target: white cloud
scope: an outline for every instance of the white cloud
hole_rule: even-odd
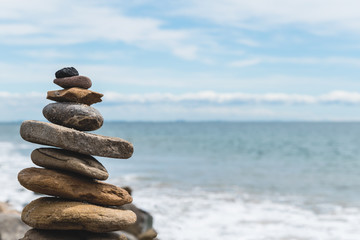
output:
[[[241,105],[245,104],[249,105],[256,104],[303,104],[307,105],[312,104],[360,104],[360,92],[334,91],[324,94],[315,96],[302,94],[270,93],[263,94],[235,93],[220,93],[212,91],[201,91],[201,92],[177,94],[167,93],[126,94],[114,92],[105,92],[104,95],[102,104],[118,105],[129,104],[184,104],[192,104],[217,105],[239,104]],[[22,105],[30,104],[32,102],[43,103],[45,98],[44,93],[33,92],[27,93],[22,93],[0,92],[0,100],[3,105],[10,102],[14,104],[17,102]]]
[[[344,31],[360,33],[360,2],[355,0],[294,0],[290,1],[284,0],[274,0],[270,1],[264,0],[254,0],[250,1],[244,0],[227,0],[221,1],[211,0],[205,1],[189,0],[173,12],[176,14],[191,16],[197,18],[203,18],[219,24],[235,26],[246,28],[266,30],[270,27],[293,24],[296,28],[300,25],[307,30],[316,30],[320,32],[329,32]]]
[[[218,93],[211,91],[203,91],[203,92],[179,94],[162,93],[140,94],[123,94],[112,92],[106,92],[104,98],[104,102],[123,104],[159,104],[172,103],[211,104],[221,104],[225,105],[230,104],[360,104],[360,93],[355,92],[335,91],[322,95],[315,96],[298,94],[273,93],[261,94],[235,93]]]
[[[261,63],[262,61],[262,60],[258,58],[253,58],[255,59],[249,59],[234,61],[229,64],[229,66],[236,67],[246,67],[256,65]]]
[[[32,57],[36,58],[49,59],[72,59],[76,58],[76,55],[73,53],[55,50],[53,49],[45,49],[43,50],[27,50],[19,52],[21,54]]]
[[[355,120],[360,119],[360,116],[354,112],[354,108],[358,108],[360,104],[360,92],[335,91],[320,95],[287,94],[281,93],[254,94],[244,93],[221,93],[210,91],[204,91],[202,92],[178,94],[163,93],[141,94],[122,94],[114,92],[106,92],[102,102],[94,105],[103,115],[106,120],[151,120],[158,121],[183,119],[188,120],[252,120],[256,119],[261,120],[296,120]],[[25,94],[21,93],[0,92],[0,111],[6,113],[0,117],[0,121],[9,121],[29,119],[45,120],[41,112],[44,106],[53,101],[45,100],[45,94],[41,93],[33,92]],[[339,116],[335,110],[333,114],[326,105],[331,105],[331,108],[347,114]]]
[[[318,99],[318,101],[322,103],[338,103],[355,104],[359,104],[360,102],[360,93],[356,92],[355,92],[336,91],[320,96]]]
[[[164,28],[164,22],[154,18],[144,17],[130,17],[121,12],[121,9],[111,8],[111,6],[103,6],[101,1],[59,1],[55,0],[49,1],[42,0],[30,1],[25,1],[16,0],[12,1],[2,0],[0,3],[1,12],[0,17],[5,22],[0,22],[0,42],[8,44],[43,45],[49,45],[54,44],[61,45],[82,43],[96,41],[119,41],[146,49],[167,50],[184,59],[192,59],[196,58],[196,51],[197,47],[192,44],[188,44],[187,41],[193,33],[186,30],[176,29],[176,30]]]
[[[341,64],[342,65],[353,66],[357,67],[360,66],[360,58],[342,57],[325,57],[321,58],[311,57],[281,57],[261,56],[256,56],[252,58],[239,60],[230,62],[228,65],[232,67],[244,67],[256,65],[264,63],[277,64],[281,63],[307,65],[337,65]]]
[[[252,39],[245,38],[241,38],[237,40],[237,42],[243,45],[253,47],[259,47],[261,44],[259,42]]]

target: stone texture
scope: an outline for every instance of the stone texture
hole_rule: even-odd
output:
[[[24,140],[35,143],[53,146],[84,154],[115,158],[130,158],[133,152],[133,145],[129,142],[119,138],[103,136],[84,132],[60,126],[55,124],[32,120],[28,120],[23,122],[20,128],[20,134]]]
[[[20,214],[6,213],[0,213],[0,240],[13,240],[21,238],[24,234],[29,228],[26,224],[21,221]]]
[[[78,87],[80,88],[87,89],[91,87],[92,86],[92,82],[91,81],[88,77],[84,76],[71,76],[73,77],[58,78],[54,79],[54,83],[61,87],[66,88]]]
[[[88,155],[81,154],[69,151],[63,149],[49,148],[39,148],[34,150],[31,154],[31,158],[34,164],[43,167],[51,169],[58,169],[72,172],[83,175],[87,177],[102,180],[106,180],[108,177],[108,173],[104,166],[92,156]]]
[[[124,210],[130,210],[136,214],[137,219],[135,223],[125,228],[124,231],[128,232],[132,234],[138,238],[142,235],[144,239],[151,239],[155,238],[157,234],[155,230],[153,228],[153,217],[147,212],[143,210],[138,208],[133,204],[125,204],[125,205],[117,207],[116,208]]]
[[[38,229],[61,230],[82,230],[94,232],[107,232],[121,230],[125,227],[132,224],[136,221],[136,216],[133,212],[126,210],[121,210],[103,207],[81,202],[70,201],[62,199],[46,197],[44,197],[33,201],[24,208],[21,216],[23,221],[30,226]]]
[[[79,74],[77,70],[73,67],[65,67],[67,68],[63,68],[59,70],[55,73],[55,77],[58,78],[63,78],[67,77],[78,76]]]
[[[103,94],[95,92],[90,90],[74,87],[72,88],[60,90],[50,91],[47,92],[47,99],[53,100],[59,102],[70,102],[81,103],[89,105],[91,105],[95,103],[102,102],[101,97],[103,97]]]
[[[30,230],[26,232],[25,236],[21,239],[19,240],[129,240],[129,239],[125,233],[95,233],[84,231],[75,231],[77,230],[70,231],[52,230],[30,229]]]
[[[84,131],[91,131],[99,129],[103,124],[103,118],[99,111],[94,108],[84,104],[64,102],[62,103],[51,103],[44,107],[43,112],[44,117],[51,122],[59,125]]]
[[[68,172],[63,172],[56,170],[37,168],[31,167],[33,168],[26,168],[19,172],[18,176],[18,180],[22,186],[34,192],[54,196],[75,200],[84,201],[95,204],[119,206],[130,203],[132,202],[132,198],[127,191],[119,187],[109,184],[87,178],[86,177],[78,176]]]
[[[138,236],[138,239],[141,240],[152,240],[157,237],[157,232],[152,228],[143,233]]]

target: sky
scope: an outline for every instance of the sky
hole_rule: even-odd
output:
[[[219,121],[360,121],[360,2],[355,0],[245,0],[194,0],[172,1],[138,0],[131,1],[113,0],[101,1],[35,0],[31,1],[9,0],[0,0],[0,121],[19,121],[28,119],[45,120],[41,109],[52,101],[46,99],[46,91],[62,89],[53,83],[56,71],[64,67],[74,66],[81,75],[88,76],[93,82],[92,90],[104,94],[103,102],[92,105],[101,112],[106,121],[118,120],[129,121]]]

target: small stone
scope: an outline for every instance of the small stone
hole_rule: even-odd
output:
[[[34,150],[31,154],[31,158],[33,163],[39,166],[51,169],[58,169],[73,172],[91,178],[102,180],[106,180],[108,177],[108,173],[104,166],[92,156],[88,155],[81,154],[69,151],[63,149],[49,148],[39,148]]]
[[[128,239],[125,234],[111,233],[95,233],[84,231],[80,231],[72,230],[74,231],[54,230],[53,230],[30,229],[30,230],[26,232],[24,237],[19,240],[80,240],[78,239],[85,240],[128,240]]]
[[[81,103],[89,105],[91,105],[95,103],[102,102],[101,97],[103,97],[103,94],[95,92],[90,90],[74,87],[72,88],[60,90],[50,91],[47,92],[47,99],[53,100],[59,102],[70,102]]]
[[[157,232],[152,228],[143,233],[138,236],[138,239],[141,240],[152,240],[157,237]]]
[[[22,212],[22,220],[28,225],[34,228],[40,229],[57,230],[82,230],[94,232],[107,232],[121,230],[125,227],[132,224],[136,221],[136,216],[132,211],[126,210],[121,210],[104,207],[81,202],[71,201],[63,199],[47,197],[43,197],[33,201],[24,208]]]
[[[130,210],[136,214],[137,219],[135,223],[125,228],[124,231],[131,233],[139,239],[141,235],[145,239],[149,238],[152,239],[156,237],[156,232],[153,228],[153,216],[149,213],[143,210],[144,209],[140,209],[135,205],[131,203],[120,206],[115,207],[118,209],[126,210]]]
[[[78,87],[80,88],[87,89],[91,87],[92,86],[92,82],[91,81],[88,77],[82,76],[71,76],[73,77],[58,78],[54,79],[54,81],[53,82],[61,87],[66,88]]]
[[[91,155],[114,158],[130,158],[133,153],[133,146],[131,143],[120,138],[103,136],[95,134],[87,133],[62,126],[50,123],[32,120],[28,120],[23,122],[20,128],[20,134],[23,139],[27,141],[39,144],[49,145],[84,154]]]
[[[53,196],[82,201],[86,201],[90,203],[102,205],[120,206],[132,202],[132,197],[123,189],[113,185],[73,174],[68,172],[64,172],[57,170],[53,170],[33,167],[31,168],[26,168],[19,172],[18,176],[18,180],[22,186],[34,192]]]
[[[85,104],[64,102],[62,103],[51,103],[43,108],[43,114],[45,118],[51,122],[59,125],[84,131],[91,131],[99,129],[103,124],[103,118],[99,111],[92,107]]]
[[[63,78],[67,77],[78,76],[79,74],[77,70],[73,67],[65,67],[67,68],[63,68],[59,70],[55,73],[55,77],[58,78]]]

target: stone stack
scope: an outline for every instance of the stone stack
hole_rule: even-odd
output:
[[[47,98],[57,102],[48,104],[43,110],[43,116],[52,123],[29,120],[22,123],[20,133],[24,140],[34,143],[51,146],[52,148],[39,148],[34,150],[31,155],[32,162],[40,167],[24,168],[18,175],[18,179],[21,185],[34,192],[51,196],[52,197],[41,197],[33,201],[23,209],[21,219],[28,225],[34,228],[27,233],[23,239],[38,239],[42,236],[46,239],[61,239],[60,236],[66,236],[64,239],[68,239],[69,235],[80,236],[76,239],[89,239],[85,236],[99,236],[99,239],[127,239],[123,236],[108,232],[121,230],[135,223],[136,219],[135,213],[130,210],[122,210],[120,206],[133,202],[132,198],[126,190],[104,182],[108,177],[108,173],[104,166],[91,155],[113,158],[130,158],[133,152],[132,144],[120,138],[103,136],[85,132],[99,129],[103,123],[103,118],[99,112],[90,105],[101,101],[102,94],[88,90],[93,85],[89,78],[79,75],[76,69],[71,67],[62,69],[56,72],[54,83],[65,89],[48,92]]]

